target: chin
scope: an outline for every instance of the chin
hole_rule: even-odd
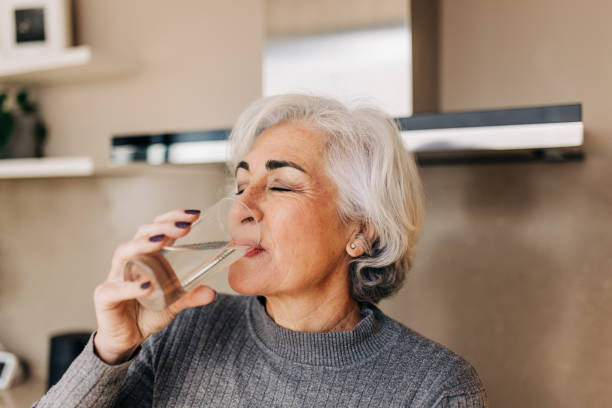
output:
[[[261,280],[256,277],[256,273],[245,268],[240,265],[235,264],[230,267],[228,277],[228,282],[231,288],[236,292],[242,295],[260,295],[260,290]]]

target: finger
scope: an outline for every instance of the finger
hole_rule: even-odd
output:
[[[155,218],[153,222],[178,221],[185,221],[192,222],[200,216],[200,210],[188,209],[176,209],[160,215]]]
[[[94,293],[94,302],[98,310],[107,310],[112,309],[121,303],[138,297],[145,296],[151,293],[153,289],[151,282],[135,282],[113,281],[107,281],[97,287]]]
[[[177,301],[168,307],[168,311],[174,316],[184,309],[191,307],[202,306],[213,302],[216,298],[216,292],[211,288],[207,286],[200,285],[185,295]]]
[[[174,240],[162,234],[151,237],[143,237],[129,241],[120,245],[114,252],[112,261],[111,270],[108,277],[108,280],[123,280],[123,268],[128,259],[134,256],[141,254],[157,252]]]
[[[190,229],[191,223],[187,221],[167,221],[163,222],[157,222],[141,225],[133,238],[139,238],[147,236],[149,237],[162,234],[175,239],[186,235]]]

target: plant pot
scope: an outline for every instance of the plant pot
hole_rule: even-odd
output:
[[[14,127],[9,137],[8,143],[0,152],[0,158],[17,158],[42,157],[42,144],[44,128],[36,113],[30,112],[21,112],[14,114]]]

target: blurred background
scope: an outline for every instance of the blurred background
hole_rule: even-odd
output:
[[[368,87],[382,90],[372,100],[395,115],[573,103],[582,103],[585,132],[584,161],[481,162],[422,166],[427,216],[414,267],[400,293],[380,305],[387,314],[466,357],[476,367],[487,389],[492,407],[557,407],[608,406],[612,400],[612,325],[607,321],[612,309],[612,121],[607,100],[612,93],[611,3],[601,0],[426,0],[333,1],[264,0],[96,1],[69,1],[71,37],[61,45],[76,49],[74,68],[32,68],[33,61],[54,59],[42,50],[12,50],[8,33],[1,32],[0,83],[10,94],[26,88],[46,129],[44,156],[87,158],[85,174],[11,176],[0,167],[0,342],[29,366],[29,381],[0,394],[0,406],[26,406],[43,395],[48,371],[49,337],[57,333],[96,329],[92,300],[94,287],[105,279],[114,247],[131,238],[137,226],[172,208],[205,208],[223,195],[226,173],[223,164],[110,166],[111,137],[121,135],[229,128],[251,100],[288,89],[328,93],[345,100],[369,94]],[[337,45],[349,59],[340,64],[304,63],[329,60]],[[341,80],[354,92],[343,94],[333,88]],[[221,276],[213,285],[229,292]],[[1,0],[0,12],[15,1]],[[30,61],[23,70],[15,61]],[[313,83],[304,76],[314,72]]]

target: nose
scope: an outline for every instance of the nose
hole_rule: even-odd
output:
[[[248,206],[242,201],[239,199],[235,205],[235,210],[233,211],[235,219],[241,224],[254,223],[259,222],[261,218],[260,213],[257,209],[254,209]]]
[[[252,247],[258,245],[261,239],[260,222],[264,216],[258,204],[258,200],[249,199],[249,196],[242,197],[244,193],[239,196],[237,196],[233,203],[231,210],[229,224],[229,231],[232,238],[235,242]]]
[[[241,223],[254,222],[260,222],[263,217],[263,213],[260,207],[259,195],[255,188],[248,187],[237,197],[238,205],[236,216],[239,217]]]

